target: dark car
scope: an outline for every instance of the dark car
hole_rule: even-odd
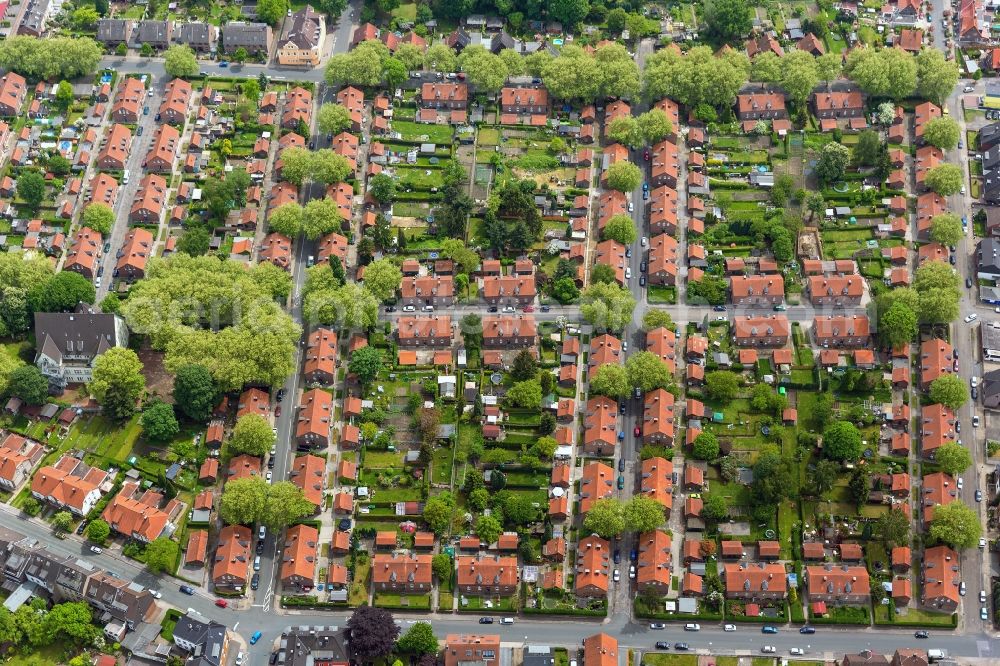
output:
[[[276,397],[276,401],[280,403],[283,399],[285,395],[285,390],[284,388],[280,388],[277,392]]]
[[[804,626],[799,629],[799,634],[815,634],[816,632],[815,627],[809,626]]]
[[[631,246],[627,246],[625,252],[625,256],[629,259],[632,255],[632,251]]]
[[[725,312],[726,310],[726,306],[722,305],[715,305],[717,306],[713,306],[713,310],[717,312]]]
[[[674,649],[677,650],[681,651],[685,651],[689,650],[689,646],[687,643],[683,642],[678,642],[674,644]]]
[[[966,288],[972,288],[972,280],[969,278],[968,277],[965,281]]]
[[[495,313],[498,311],[498,307],[496,306],[491,306],[488,308],[488,312]]]
[[[619,403],[619,410],[620,414],[625,414],[626,412],[626,404],[624,401]]]
[[[618,469],[621,473],[625,471],[625,461],[624,457],[620,457],[619,460],[618,465]]]
[[[479,620],[479,624],[493,624],[494,622],[494,618],[492,617],[480,617]]]
[[[343,518],[338,522],[338,527],[341,531],[345,531],[351,529],[351,520],[348,518]]]
[[[657,641],[655,644],[655,648],[661,650],[669,650],[670,646],[668,642],[662,641]]]
[[[637,561],[638,557],[638,552],[635,548],[630,551],[630,560],[633,561]]]
[[[950,264],[955,265],[957,261],[955,255],[951,255],[949,258],[949,260]]]
[[[256,591],[259,587],[260,577],[259,573],[255,573],[252,577],[251,582],[251,589]]]
[[[971,389],[971,396],[974,400],[978,398],[978,389],[974,387],[974,388]]]
[[[646,261],[641,261],[640,264],[640,272],[646,273],[647,269],[647,265]]]
[[[642,397],[642,392],[640,388],[638,387],[634,387],[633,396],[636,400],[641,399]]]
[[[275,460],[273,457],[269,458],[268,463],[267,462],[268,469],[273,469],[275,465]]]
[[[644,275],[640,275],[639,281],[639,285],[641,286],[645,286],[646,284],[646,276]]]
[[[542,305],[540,308],[540,311],[543,312],[549,312],[550,310],[550,306],[546,305]]]
[[[265,544],[264,540],[258,540],[256,543],[255,550],[256,554],[262,554],[264,549],[264,544]]]
[[[396,310],[395,306],[386,306],[385,308],[385,312],[395,312]]]
[[[929,634],[927,631],[923,630],[919,630],[914,632],[914,637],[918,639],[925,639],[929,638]]]
[[[76,530],[76,534],[78,535],[82,535],[86,529],[88,524],[88,521],[84,520],[79,524]]]
[[[621,559],[621,557],[620,550],[616,549],[613,554],[613,560],[615,564],[619,564]]]
[[[194,589],[188,585],[180,585],[179,588],[180,592],[184,593],[184,594],[193,596],[195,593]]]
[[[767,624],[769,625],[765,625],[761,628],[762,633],[769,634],[777,634],[778,630],[776,626]]]

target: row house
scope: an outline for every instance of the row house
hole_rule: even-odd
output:
[[[279,65],[285,66],[313,68],[319,65],[326,33],[326,19],[324,15],[318,12],[310,5],[306,5],[298,11],[291,14],[284,22],[284,28],[278,44],[277,53],[277,60]]]
[[[612,497],[614,490],[614,472],[610,466],[600,462],[590,462],[583,467],[581,475],[579,490],[579,506],[581,515],[585,515],[596,501]]]
[[[643,496],[655,500],[664,507],[666,516],[669,518],[672,508],[673,477],[674,469],[672,461],[659,457],[653,457],[642,461],[640,472],[640,492]]]
[[[675,399],[672,393],[661,388],[646,393],[644,397],[644,408],[641,429],[643,443],[665,446],[673,446],[675,434],[674,413],[674,405]]]
[[[953,613],[957,610],[960,595],[959,588],[961,581],[961,560],[959,554],[947,545],[940,545],[925,549],[921,563],[921,606],[938,612]]]
[[[935,507],[946,505],[958,500],[958,491],[955,479],[950,475],[943,472],[935,472],[922,477],[922,496],[921,500],[922,518],[925,528],[929,526],[933,520]]]
[[[678,272],[677,259],[678,241],[672,236],[665,233],[650,238],[648,265],[648,280],[651,285],[675,286]]]
[[[227,471],[227,480],[232,481],[262,475],[263,463],[261,457],[252,456],[245,454],[241,454],[230,459],[229,465]]]
[[[307,382],[311,384],[332,385],[336,378],[337,348],[338,339],[335,331],[325,327],[320,327],[313,331],[307,339],[307,346],[303,372]]]
[[[325,477],[326,459],[315,455],[307,454],[295,458],[289,473],[289,480],[301,490],[304,498],[314,506],[314,512],[318,512],[322,509],[324,483]]]
[[[535,346],[538,339],[537,327],[534,317],[530,315],[522,315],[515,317],[504,317],[487,315],[483,317],[482,323],[483,331],[483,346],[487,349],[510,348],[521,349]]]
[[[97,26],[96,39],[106,47],[114,49],[123,44],[128,45],[135,26],[135,20],[125,19],[103,18],[98,21]]]
[[[240,525],[227,525],[220,530],[212,568],[212,582],[217,587],[242,592],[249,582],[251,563],[254,557],[252,548],[253,536],[251,528]]]
[[[838,307],[859,306],[864,293],[864,279],[856,274],[847,276],[811,276],[806,283],[812,305],[832,305]]]
[[[285,533],[284,546],[280,571],[280,579],[283,586],[298,588],[304,591],[312,590],[319,542],[319,531],[310,525],[298,524],[287,529]]]
[[[450,634],[445,638],[444,659],[444,666],[461,666],[471,664],[479,666],[501,666],[501,640],[499,635],[482,635]]]
[[[154,135],[152,145],[143,162],[143,167],[148,171],[158,173],[171,173],[173,169],[173,164],[176,157],[180,142],[180,133],[174,126],[164,124],[158,127]]]
[[[107,614],[117,623],[126,627],[130,630],[135,630],[156,606],[152,594],[136,581],[122,579],[108,572],[99,571],[87,578],[84,590],[83,599],[102,615]],[[109,623],[105,628],[105,635],[108,636],[112,627]],[[71,576],[76,579],[75,571]]]
[[[957,370],[954,366],[957,361],[952,345],[938,337],[922,342],[920,348],[921,389],[927,390],[932,382],[939,377],[949,374]]]
[[[158,115],[161,122],[179,126],[185,122],[193,91],[190,83],[180,78],[176,78],[169,82],[165,90],[164,98],[158,110]]]
[[[575,594],[580,597],[599,598],[607,596],[609,587],[611,562],[611,547],[609,541],[593,534],[580,540],[578,544],[574,585]]]
[[[121,79],[111,113],[111,119],[116,122],[134,124],[138,122],[146,100],[146,91],[145,84],[137,77],[125,77]]]
[[[256,414],[267,420],[270,414],[270,395],[265,391],[258,388],[249,388],[242,393],[239,398],[237,404],[237,420],[248,414]]]
[[[746,41],[744,46],[748,56],[751,60],[762,53],[773,53],[779,57],[784,55],[783,49],[777,39],[768,33],[763,33]]]
[[[333,417],[333,403],[331,394],[320,389],[312,389],[302,395],[296,428],[296,441],[299,449],[309,449],[324,448],[328,446]]]
[[[140,182],[137,192],[130,208],[129,219],[129,224],[158,225],[167,201],[167,182],[162,176],[152,173],[146,173]]]
[[[402,304],[408,306],[423,307],[427,306],[448,307],[454,304],[455,296],[454,281],[452,276],[420,276],[403,278],[400,289]],[[532,287],[535,281],[531,280]]]
[[[517,557],[479,554],[474,556],[457,556],[457,583],[459,591],[463,594],[473,596],[511,596],[516,592],[520,581]]]
[[[375,592],[387,592],[399,594],[419,594],[431,592],[433,575],[431,563],[433,558],[430,554],[396,553],[386,554],[380,553],[373,556],[372,563],[372,582]]]
[[[276,232],[272,232],[266,236],[259,246],[259,260],[268,262],[286,271],[290,269],[292,258],[292,242],[291,238],[283,234]]]
[[[784,119],[788,118],[784,94],[773,91],[755,91],[737,95],[737,118],[742,122],[750,121]]]
[[[617,402],[605,396],[596,396],[587,402],[584,424],[584,453],[595,456],[614,456],[617,439]]]
[[[779,304],[783,302],[785,285],[783,277],[779,275],[753,275],[751,276],[734,276],[730,278],[730,302],[737,305],[762,306]]]
[[[626,247],[618,241],[612,239],[608,239],[597,244],[595,250],[595,263],[599,265],[604,265],[610,267],[614,272],[616,282],[621,286],[625,286],[625,270],[627,262],[626,251]]]
[[[867,606],[870,602],[871,591],[869,574],[865,566],[837,565],[828,563],[821,566],[806,566],[805,571],[805,584],[807,597],[810,603],[822,602],[833,606],[856,605]]]
[[[786,315],[764,315],[762,316],[744,316],[736,317],[733,326],[733,333],[734,341],[738,346],[747,347],[782,347],[788,344],[790,333],[790,323]]]
[[[115,123],[111,128],[105,138],[104,143],[97,157],[97,166],[102,169],[120,171],[124,170],[130,152],[132,137],[130,130],[124,125]]]
[[[672,579],[672,556],[671,549],[672,543],[671,536],[665,532],[660,530],[641,533],[637,536],[638,554],[636,570],[636,586],[642,592],[652,592],[659,595],[664,596],[671,591]]]
[[[501,91],[501,113],[506,114],[548,115],[549,110],[549,99],[547,90],[542,87],[520,87],[506,86]]]
[[[16,492],[29,477],[35,466],[41,461],[45,454],[45,449],[41,444],[33,440],[25,438],[9,431],[0,443],[0,487],[9,492]]]
[[[222,51],[227,54],[232,54],[238,49],[243,48],[250,55],[269,54],[272,38],[272,29],[267,23],[235,21],[224,24],[220,29],[221,47]]]
[[[737,599],[754,602],[779,600],[785,598],[787,593],[787,580],[784,565],[775,563],[761,563],[730,563],[724,565],[725,591],[726,597],[730,599]]]
[[[171,499],[161,508],[165,496],[151,489],[140,492],[139,483],[129,482],[123,485],[120,491],[106,507],[101,517],[113,530],[126,537],[148,544],[161,536],[168,536],[173,533],[175,526],[174,522],[184,506],[179,500]]]
[[[453,330],[450,316],[433,316],[431,317],[400,317],[397,323],[397,339],[400,346],[408,348],[417,347],[451,347],[453,336]]]
[[[656,187],[650,192],[649,213],[649,223],[651,235],[665,234],[672,236],[676,236],[678,225],[678,195],[676,190],[663,184],[664,186]]]
[[[468,105],[468,87],[466,83],[438,82],[426,82],[422,84],[420,98],[420,105],[426,109],[465,110]]]
[[[924,142],[923,136],[927,125],[931,120],[942,117],[942,111],[940,107],[930,102],[924,102],[916,106],[914,110],[914,135],[919,145]]]
[[[932,404],[921,407],[920,413],[921,433],[921,452],[924,457],[930,459],[934,459],[936,450],[945,444],[957,441],[955,426],[957,420],[954,411],[950,408],[941,404]]]
[[[82,460],[65,454],[54,465],[41,467],[33,478],[31,484],[31,495],[40,501],[45,502],[60,510],[68,510],[78,516],[85,516],[90,512],[101,498],[103,493],[110,490],[110,475],[103,470],[84,464]]]
[[[361,131],[364,118],[364,93],[359,89],[352,86],[347,86],[338,92],[336,97],[337,103],[343,106],[348,112],[351,123],[350,131],[357,132]]]
[[[628,200],[625,194],[617,190],[608,189],[601,192],[597,203],[598,219],[598,230],[602,231],[604,227],[611,218],[620,215],[628,215]]]
[[[676,335],[674,331],[663,327],[659,327],[646,333],[646,350],[654,354],[662,360],[668,367],[672,375],[676,368]]]
[[[666,186],[676,190],[680,172],[678,147],[673,141],[664,140],[654,146],[651,152],[650,181],[651,187]]]
[[[287,93],[284,107],[281,118],[281,127],[285,129],[298,129],[300,122],[309,128],[311,118],[312,108],[312,93],[301,87],[296,87]]]
[[[75,272],[83,276],[88,280],[93,280],[96,274],[103,241],[102,234],[88,227],[81,227],[74,236],[72,243],[63,266],[63,270]]]
[[[820,119],[841,119],[858,118],[864,116],[864,98],[862,92],[857,89],[835,91],[817,91],[812,94],[813,109],[816,116]]]
[[[357,136],[348,132],[343,132],[334,137],[331,147],[331,150],[345,159],[350,166],[351,174],[357,170],[357,163],[359,152],[359,140]]]
[[[186,45],[198,54],[214,54],[216,49],[218,30],[216,26],[202,22],[192,21],[177,25],[175,42]]]
[[[927,145],[917,149],[914,165],[916,182],[921,191],[925,191],[929,189],[926,184],[926,179],[927,175],[930,171],[944,162],[944,154],[938,147]],[[921,223],[918,227],[918,238],[927,239],[929,235],[929,224]]]
[[[817,345],[824,347],[868,347],[870,343],[870,323],[867,315],[855,315],[851,316],[816,316],[813,321],[813,336]]]
[[[144,278],[146,269],[152,251],[154,237],[151,232],[143,228],[133,228],[127,234],[117,260],[114,275],[128,282]]]
[[[162,50],[169,47],[173,36],[173,23],[169,20],[143,20],[138,22],[132,34],[132,40],[129,46],[138,49],[145,45],[149,46],[157,50]]]
[[[7,117],[12,117],[20,115],[27,93],[27,81],[20,75],[13,72],[7,72],[0,80],[0,116]]]
[[[343,267],[346,263],[348,241],[346,237],[335,232],[333,232],[322,237],[318,243],[317,254],[317,263],[328,263],[332,257],[336,257],[340,262]]]
[[[94,202],[103,204],[113,208],[117,200],[117,196],[119,187],[118,181],[110,175],[103,173],[99,173],[94,176],[90,183],[90,193],[88,203]]]
[[[590,353],[588,361],[588,371],[592,376],[602,365],[609,364],[620,364],[622,359],[622,341],[619,339],[609,334],[602,334],[592,339],[590,345]]]
[[[483,279],[483,298],[490,305],[518,305],[522,306],[529,305],[533,302],[537,294],[536,284],[534,276],[507,275],[509,276],[488,276]]]

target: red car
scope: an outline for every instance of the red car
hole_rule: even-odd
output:
[[[531,313],[534,312],[534,307],[529,305],[523,308],[523,312],[527,313]]]
[[[650,154],[649,150],[645,150],[644,153],[643,158],[644,156],[644,160],[648,161],[650,158]]]
[[[226,608],[228,605],[228,601],[224,599],[218,599],[215,601],[215,605],[221,608]]]
[[[639,437],[641,434],[641,430],[639,426],[635,426],[634,431],[633,430],[634,436]]]
[[[275,411],[275,415],[276,417],[280,416],[281,412],[281,405],[277,405]]]

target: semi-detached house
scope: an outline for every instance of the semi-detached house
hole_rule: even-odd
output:
[[[328,444],[332,425],[333,408],[331,394],[320,389],[313,389],[303,394],[296,429],[296,441],[299,449],[312,448],[323,448]]]

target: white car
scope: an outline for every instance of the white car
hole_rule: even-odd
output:
[[[154,590],[150,590],[150,595],[157,599],[163,598],[162,597],[162,593],[159,591]]]
[[[626,280],[631,279],[631,268],[626,266],[625,271],[625,278]]]
[[[980,424],[980,417],[977,415],[972,417],[972,423],[973,427],[978,427]]]
[[[688,623],[684,625],[684,631],[691,631],[695,632],[700,631],[700,624],[696,623]]]
[[[768,645],[763,645],[761,648],[761,652],[767,654],[772,654],[776,653],[776,649],[774,646]]]
[[[958,490],[962,490],[964,486],[964,482],[962,477],[958,477],[957,480],[957,488]]]
[[[966,585],[964,581],[961,581],[959,587],[959,593],[961,596],[965,596],[966,592]]]
[[[979,540],[979,548],[983,550],[986,546],[986,538],[982,536]]]
[[[648,241],[647,237],[643,236],[641,239],[641,245],[644,247],[646,247],[648,243]]]
[[[613,578],[614,582],[616,582],[620,581],[620,574],[619,570],[615,569],[613,573]]]
[[[622,343],[622,347],[623,351],[627,351],[628,349],[628,342],[627,340],[623,340]]]
[[[636,570],[634,565],[630,565],[629,574],[629,578],[633,580],[636,576]]]
[[[979,594],[979,599],[980,603],[985,603],[987,599],[987,595],[985,591],[981,590]]]
[[[724,631],[727,632],[735,632],[737,629],[736,625],[732,624],[725,624],[724,627]]]
[[[244,654],[241,650],[238,654],[235,662],[237,666],[241,666],[243,663],[245,656]]]
[[[98,554],[102,553],[103,549],[97,546],[91,546],[89,550],[93,553]]]
[[[974,321],[979,317],[976,313],[973,313],[969,315],[964,319],[966,323],[970,323]]]
[[[415,306],[411,305],[407,305],[402,308],[402,311],[407,312],[414,312],[415,310]]]
[[[972,86],[966,86],[962,89],[964,93],[970,93],[974,92],[974,87]]]
[[[980,616],[983,621],[988,620],[989,616],[988,609],[984,605],[981,609]]]
[[[791,647],[789,651],[791,655],[799,656],[804,655],[804,650],[801,648],[795,647]]]
[[[970,380],[970,385],[973,389],[977,387],[979,382],[979,378],[977,376],[973,376]]]
[[[628,205],[628,212],[630,212],[630,213],[634,211],[634,204],[633,202],[629,202]]]

